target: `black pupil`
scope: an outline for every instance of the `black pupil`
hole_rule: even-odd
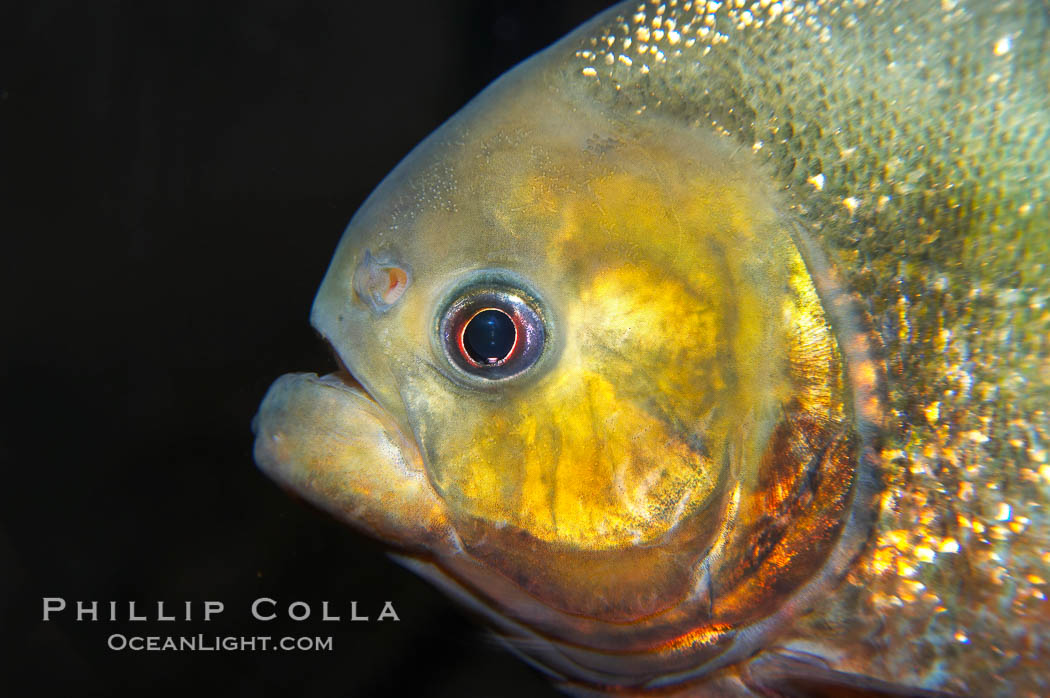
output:
[[[464,346],[471,359],[478,363],[487,364],[496,363],[506,358],[513,348],[515,340],[515,328],[513,320],[504,312],[494,309],[487,309],[480,312],[469,321],[464,332]]]

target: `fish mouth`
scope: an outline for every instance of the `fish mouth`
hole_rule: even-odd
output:
[[[444,506],[428,482],[416,441],[404,432],[391,413],[381,406],[341,361],[336,371],[322,376],[312,373],[288,373],[275,381],[264,398],[252,425],[255,433],[254,458],[260,469],[284,488],[368,534],[407,547],[428,547],[448,530]]]
[[[367,388],[351,371],[330,339],[320,334],[330,358],[335,365],[335,370],[327,374],[303,373],[304,376],[312,375],[316,381],[338,390],[344,390],[356,393],[368,399],[379,407],[379,403]],[[255,427],[253,420],[253,432]]]
[[[336,388],[336,389],[356,393],[369,400],[382,410],[381,407],[376,399],[340,360],[338,364],[337,370],[327,374],[317,376],[316,380],[324,385]]]

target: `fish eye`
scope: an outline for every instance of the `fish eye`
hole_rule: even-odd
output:
[[[533,296],[516,288],[475,287],[457,295],[439,315],[439,336],[445,356],[452,365],[469,376],[491,381],[501,381],[520,375],[536,363],[543,351],[547,333],[543,317]]]

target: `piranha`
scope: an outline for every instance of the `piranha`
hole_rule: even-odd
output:
[[[402,562],[483,619],[506,645],[569,693],[670,696],[941,695],[1050,696],[1050,443],[1050,7],[1042,1],[637,0],[614,7],[496,81],[408,155],[353,216],[320,287],[310,319],[339,359],[333,374],[287,374],[272,385],[255,420],[255,461],[282,486],[394,547]]]

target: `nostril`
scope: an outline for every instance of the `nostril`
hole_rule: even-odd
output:
[[[366,249],[363,258],[354,273],[353,286],[358,297],[375,313],[383,313],[395,304],[403,295],[411,281],[411,272],[407,266],[384,257],[375,257]]]

